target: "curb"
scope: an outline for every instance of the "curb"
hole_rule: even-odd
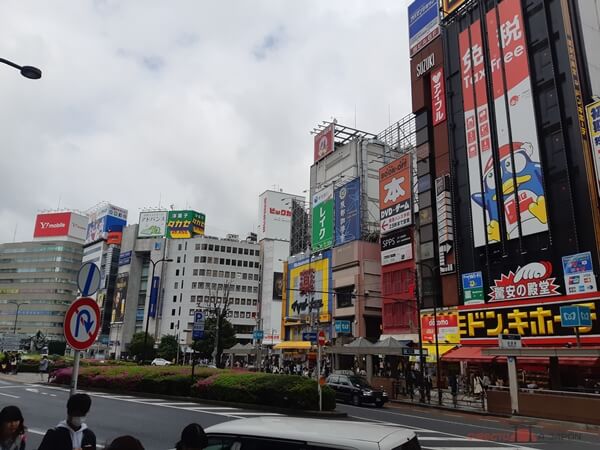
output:
[[[319,411],[301,410],[273,407],[267,405],[233,402],[228,402],[209,399],[204,399],[196,397],[179,396],[133,391],[123,391],[93,388],[94,387],[83,387],[85,391],[112,394],[119,395],[147,396],[170,400],[193,402],[200,404],[209,404],[227,407],[234,407],[244,409],[250,409],[283,414],[296,417],[313,417],[335,419],[348,417],[348,413],[337,411]],[[57,386],[67,388],[71,387],[68,385],[50,383],[51,386]]]
[[[452,412],[457,412],[469,414],[473,415],[488,416],[508,418],[513,417],[513,416],[507,414],[493,413],[481,410],[470,410],[452,407],[448,406],[426,403],[415,402],[393,399],[389,401],[391,403],[408,406],[414,406],[426,409],[434,409]]]

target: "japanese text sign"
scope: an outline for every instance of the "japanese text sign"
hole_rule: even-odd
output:
[[[553,282],[557,279],[552,276],[552,264],[548,261],[542,261],[529,263],[523,266],[519,266],[515,272],[511,271],[506,275],[501,273],[501,278],[494,280],[494,286],[490,286],[489,301],[501,301],[544,297],[560,295],[558,291],[559,286]]]
[[[360,179],[356,178],[335,190],[334,194],[335,198],[335,245],[340,245],[355,240],[360,239],[361,226],[360,208],[361,202]]]
[[[443,67],[439,67],[431,73],[431,83],[432,115],[433,127],[446,120],[445,88],[445,84]]]
[[[593,268],[591,252],[584,252],[573,255],[565,256],[562,258],[566,295],[588,292],[593,292],[597,291],[596,279]]]
[[[380,214],[380,228],[382,234],[411,225],[413,220],[412,205],[412,155],[406,154],[400,158],[381,168],[379,172],[379,192]]]
[[[312,250],[315,251],[332,247],[333,245],[333,228],[334,212],[333,187],[329,187],[313,195],[312,212]]]

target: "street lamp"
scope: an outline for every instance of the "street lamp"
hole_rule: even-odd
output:
[[[13,330],[13,334],[16,334],[17,324],[19,313],[20,307],[25,304],[28,304],[28,302],[23,302],[11,301],[6,302],[10,304],[15,304],[17,307],[15,315],[15,320]]]
[[[31,79],[40,79],[42,75],[42,71],[38,68],[31,66],[20,66],[17,64],[3,58],[0,58],[0,62],[15,68],[19,70],[22,76]]]
[[[442,406],[441,374],[440,369],[439,341],[438,336],[437,311],[437,289],[435,289],[434,270],[440,266],[433,267],[426,263],[420,261],[415,263],[421,267],[425,267],[429,270],[432,279],[433,297],[434,330],[434,337],[436,357],[436,382],[438,394],[438,404]],[[419,303],[419,329],[421,324],[420,309],[422,305]],[[420,340],[422,339],[420,335]],[[421,352],[422,354],[422,347]]]
[[[143,361],[147,360],[147,342],[149,325],[150,311],[150,300],[149,298],[148,306],[148,310],[146,316],[146,320],[144,340],[144,344],[143,351],[144,357]],[[151,285],[151,289],[150,296],[152,295],[152,285],[154,281],[155,269],[157,264],[161,262],[171,262],[174,260],[170,258],[162,258],[154,262],[151,258],[149,261],[152,265]],[[160,285],[160,281],[157,287],[157,298],[156,300],[158,304],[158,300]]]

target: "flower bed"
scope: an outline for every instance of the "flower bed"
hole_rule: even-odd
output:
[[[191,380],[191,371],[190,367],[172,366],[157,367],[151,366],[92,366],[80,368],[78,386],[120,391],[152,393],[160,394],[186,396],[190,394]],[[72,368],[68,367],[54,371],[52,383],[67,385],[71,383]],[[218,369],[200,368],[195,371],[194,380],[206,378],[215,373]]]
[[[116,365],[123,366],[132,366],[136,365],[135,363],[122,361],[110,361],[91,359],[82,359],[80,363],[80,367],[95,366],[112,366]],[[21,360],[19,364],[19,372],[30,372],[37,373],[39,370],[40,357],[36,355],[35,357],[29,356]],[[50,356],[50,371],[58,370],[64,368],[72,366],[73,361],[72,358],[58,357],[54,357]]]
[[[218,373],[195,383],[191,390],[192,396],[207,399],[223,401],[265,405],[283,408],[302,410],[319,410],[316,381],[307,378],[291,375],[256,373]],[[323,410],[335,410],[335,392],[330,388],[323,385],[322,394],[322,400]]]

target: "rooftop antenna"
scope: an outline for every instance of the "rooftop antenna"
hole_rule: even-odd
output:
[[[16,242],[16,237],[18,226],[18,221],[15,225],[13,236],[13,243]]]
[[[62,195],[63,194],[59,193],[58,205],[57,210],[60,210],[61,200]]]

